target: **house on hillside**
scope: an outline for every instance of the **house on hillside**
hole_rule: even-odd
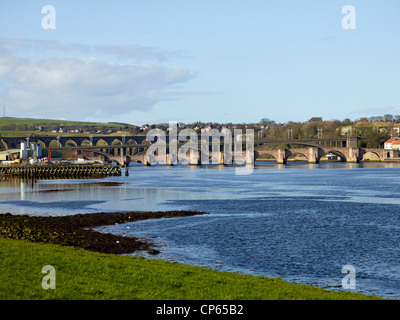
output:
[[[322,117],[312,117],[312,118],[307,121],[309,122],[322,122],[323,121]]]
[[[400,124],[394,124],[392,130],[392,134],[395,134],[400,135]]]
[[[391,148],[391,150],[400,150],[400,139],[393,141]]]
[[[398,137],[393,137],[389,139],[390,140],[385,141],[384,145],[384,149],[387,150],[391,150],[393,149],[393,145],[395,141],[396,142],[395,146],[397,146],[398,145],[397,140],[400,144],[400,138]],[[396,150],[398,150],[397,148]]]
[[[203,127],[201,130],[201,133],[209,132],[214,129],[215,129],[217,128],[213,125],[206,125],[204,129]]]

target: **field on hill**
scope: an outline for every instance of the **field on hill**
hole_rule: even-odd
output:
[[[20,118],[9,118],[0,118],[0,134],[4,137],[26,136],[43,135],[51,135],[70,136],[79,135],[79,136],[91,134],[92,135],[98,134],[102,135],[109,134],[130,134],[138,132],[138,127],[130,124],[120,123],[83,122],[83,121],[56,120],[46,119]]]

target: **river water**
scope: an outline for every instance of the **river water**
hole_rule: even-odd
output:
[[[333,163],[311,164],[304,163],[290,163],[285,166],[272,163],[258,163],[251,175],[237,175],[234,167],[212,166],[193,167],[187,166],[154,166],[150,167],[134,166],[129,168],[129,176],[82,180],[45,180],[33,183],[16,180],[0,181],[0,211],[18,214],[45,215],[60,215],[97,212],[175,210],[198,210],[210,213],[206,215],[171,219],[151,220],[97,228],[101,231],[147,238],[151,238],[161,252],[157,257],[139,253],[145,257],[201,266],[225,271],[282,278],[292,282],[311,284],[334,290],[342,290],[342,280],[347,274],[341,272],[344,265],[352,265],[355,270],[355,291],[383,297],[400,299],[400,164],[363,163],[359,164]]]

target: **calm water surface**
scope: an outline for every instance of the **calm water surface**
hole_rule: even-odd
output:
[[[32,184],[18,180],[0,181],[0,211],[18,214],[45,215],[60,215],[106,211],[138,211],[188,209],[206,211],[208,215],[171,219],[151,220],[98,228],[104,232],[152,238],[161,252],[156,258],[182,263],[205,266],[210,268],[248,274],[280,277],[293,282],[312,284],[341,291],[343,265],[353,265],[356,271],[356,291],[400,299],[400,164],[360,164],[326,163],[315,165],[296,163],[285,166],[263,163],[256,166],[254,172],[247,176],[235,175],[235,168],[218,166],[202,167],[174,166],[130,167],[130,175],[96,180],[44,180]],[[120,182],[110,186],[103,182]]]

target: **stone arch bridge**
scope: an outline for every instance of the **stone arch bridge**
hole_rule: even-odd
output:
[[[61,136],[57,137],[53,136],[39,136],[26,137],[20,137],[4,138],[9,148],[19,148],[21,142],[35,142],[40,143],[45,150],[50,148],[53,150],[76,150],[80,152],[85,152],[88,158],[97,158],[104,161],[115,161],[121,165],[128,164],[131,162],[141,162],[147,165],[146,151],[150,144],[145,136],[129,135],[115,136]],[[398,157],[398,151],[391,151],[382,149],[362,148],[358,148],[358,140],[356,137],[353,141],[342,139],[298,140],[274,141],[255,141],[254,155],[252,156],[243,151],[243,155],[247,162],[253,161],[261,158],[267,155],[275,158],[278,164],[285,164],[292,155],[304,155],[309,163],[319,163],[322,157],[330,153],[339,156],[342,161],[351,162],[358,162],[364,160],[367,154],[373,154],[377,156],[380,161],[390,160],[394,157]],[[286,145],[300,145],[300,148],[275,149],[264,149],[270,146]],[[219,157],[219,163],[223,163],[223,151]],[[200,159],[194,159],[190,164],[198,164]],[[223,150],[223,143],[221,143],[221,150]],[[330,146],[323,145],[323,143],[327,144]]]
[[[272,156],[276,160],[278,164],[286,164],[291,156],[300,155],[305,157],[310,164],[319,163],[322,157],[331,154],[335,155],[341,159],[341,161],[351,163],[357,163],[364,160],[369,156],[373,155],[380,161],[386,161],[399,156],[399,152],[375,148],[337,147],[324,147],[322,146],[318,147],[309,147],[285,149],[265,150],[255,149],[253,158],[248,151],[243,151],[243,158],[248,164],[259,159],[266,155]],[[128,162],[133,161],[141,162],[147,165],[146,153],[144,151],[131,156],[127,156]],[[222,150],[213,160],[210,156],[211,161],[217,160],[216,163],[223,164],[224,162],[224,153]],[[201,151],[196,159],[191,159],[189,164],[200,164],[201,160]],[[118,162],[118,158],[114,157],[113,159]],[[167,163],[168,161],[168,154],[167,156]]]
[[[289,158],[296,155],[301,155],[305,157],[309,163],[319,163],[322,157],[329,154],[333,154],[340,157],[341,161],[352,163],[356,163],[365,160],[367,155],[374,155],[381,161],[389,160],[394,157],[398,156],[395,152],[383,149],[371,148],[345,147],[328,147],[320,146],[316,147],[293,148],[289,149],[264,150],[256,149],[254,159],[261,158],[266,155],[274,157],[278,164],[286,164]]]

